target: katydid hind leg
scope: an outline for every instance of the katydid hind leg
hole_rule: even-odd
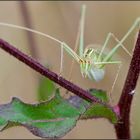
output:
[[[102,47],[99,55],[97,61],[98,62],[102,56],[103,53],[105,49],[106,48],[109,41],[111,37],[111,33],[108,33],[108,34]]]
[[[113,103],[112,92],[113,94],[114,88],[116,83],[121,69],[122,65],[122,63],[121,63],[117,65],[119,66],[118,67],[115,78],[114,79],[113,83],[111,87],[111,91],[110,89],[108,96],[109,94],[110,102]]]
[[[84,49],[83,51],[84,47],[84,28],[85,16],[85,12],[86,8],[85,10],[86,6],[84,5],[83,4],[81,11],[81,18],[79,23],[78,32],[76,38],[76,40],[74,50],[75,54],[77,52],[78,46],[79,44],[79,56],[83,56]],[[75,61],[73,59],[71,65],[69,76],[69,78],[67,79],[71,80],[72,71],[73,67]]]
[[[82,5],[81,17],[80,22],[80,33],[79,46],[79,56],[82,57],[84,52],[84,31],[85,19],[86,5]]]
[[[100,60],[102,56],[104,51],[105,51],[105,49],[108,45],[108,44],[111,39],[111,38],[116,39],[114,40],[118,43],[120,43],[120,42],[116,36],[112,33],[111,32],[109,33],[108,34],[106,38],[102,48],[98,57],[97,61],[99,61]],[[125,48],[123,44],[120,44],[122,48]],[[129,53],[128,50],[127,52]],[[114,51],[114,53],[115,53],[115,52]],[[107,62],[107,61],[106,60],[106,62]]]
[[[140,26],[139,24],[139,28],[134,37],[134,41],[133,46],[131,50],[131,54],[133,54],[135,47],[138,37],[139,33]]]
[[[123,44],[121,44],[121,48],[131,57],[132,57],[132,55],[128,50]],[[111,34],[112,38],[119,44],[120,42],[118,38],[112,33]]]
[[[140,16],[139,19],[138,17],[128,31],[119,42],[109,53],[104,59],[104,61],[107,61],[111,59],[112,57],[121,46],[122,44],[127,38],[131,33],[140,23]]]

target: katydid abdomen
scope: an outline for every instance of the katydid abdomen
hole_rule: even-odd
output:
[[[104,69],[96,68],[93,66],[92,67],[88,72],[88,78],[97,82],[98,82],[103,79],[105,74],[105,70]]]

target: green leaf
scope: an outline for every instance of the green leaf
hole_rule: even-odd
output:
[[[52,96],[54,96],[56,88],[54,82],[48,79],[49,78],[42,77],[39,84],[38,91],[38,99],[41,103],[41,101],[45,101],[49,100]]]
[[[68,101],[80,111],[82,111],[81,114],[82,114],[80,118],[81,119],[87,119],[102,118],[106,118],[111,121],[112,124],[117,123],[118,119],[118,117],[116,113],[114,112],[113,108],[108,107],[98,103],[89,103],[88,101],[84,100],[77,96],[74,96],[70,97]],[[109,102],[109,100],[105,91],[101,90],[93,89],[89,89],[89,91],[91,94],[92,95],[96,96],[96,97],[102,101],[102,102],[107,103]]]
[[[86,119],[101,118],[106,118],[112,122],[113,124],[117,123],[118,119],[117,115],[113,110],[112,108],[106,107],[100,104],[96,104],[98,103],[91,105],[81,117],[81,119]]]
[[[116,123],[117,121],[117,116],[113,110],[113,108],[102,105],[98,103],[90,103],[87,101],[82,99],[77,96],[72,96],[68,99],[63,99],[60,95],[59,91],[57,88],[54,98],[42,103],[32,105],[30,104],[24,103],[20,100],[17,98],[13,98],[11,102],[11,103],[0,105],[0,130],[2,131],[10,127],[14,126],[21,125],[25,127],[35,135],[44,138],[56,138],[64,136],[67,133],[75,126],[78,119],[86,119],[99,118],[103,117],[109,119],[112,123]],[[104,102],[108,103],[108,99],[106,93],[107,92],[105,92],[101,90],[89,89],[90,93],[98,98]]]
[[[71,130],[76,124],[77,121],[81,113],[78,109],[73,106],[61,97],[58,90],[57,91],[55,97],[49,101],[42,103],[32,105],[30,104],[24,103],[20,100],[17,98],[13,98],[11,102],[7,104],[1,105],[0,106],[0,124],[1,130],[4,130],[4,128],[8,128],[13,125],[21,125],[25,127],[31,131],[34,135],[45,138],[52,138],[61,137]]]
[[[109,100],[105,91],[98,89],[100,90],[94,89],[89,89],[89,92],[93,95],[95,96],[103,102],[107,103]]]
[[[82,113],[81,119],[86,119],[101,118],[108,118],[106,119],[110,120],[110,122],[114,124],[117,123],[118,119],[118,115],[114,112],[113,108],[109,107],[106,106],[98,103],[91,103],[87,109],[84,113],[83,115]],[[95,96],[101,100],[106,103],[108,103],[109,100],[107,96],[106,92],[105,92],[101,90],[91,89],[89,90],[91,94]]]
[[[0,117],[0,130],[1,130],[6,126],[8,122],[3,118]]]

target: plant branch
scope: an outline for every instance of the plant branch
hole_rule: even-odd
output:
[[[1,48],[5,51],[13,56],[27,65],[31,68],[38,72],[42,75],[48,78],[61,86],[77,95],[82,98],[91,102],[97,102],[101,104],[105,105],[111,108],[110,106],[104,103],[100,100],[94,96],[92,95],[87,91],[86,91],[79,87],[69,81],[68,81],[62,77],[51,71],[42,65],[34,59],[25,54],[16,48],[11,45],[7,42],[1,39],[0,40],[0,48]]]
[[[119,100],[118,106],[120,110],[120,122],[118,122],[115,126],[116,134],[118,139],[129,139],[131,138],[130,129],[130,115],[131,107],[133,96],[134,95],[136,86],[140,71],[140,32],[139,32],[135,48],[132,59],[130,65],[129,69],[122,92],[121,96]]]

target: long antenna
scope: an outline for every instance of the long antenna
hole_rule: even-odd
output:
[[[20,29],[32,32],[46,37],[55,41],[61,44],[62,44],[62,41],[61,41],[57,39],[52,36],[49,35],[36,30],[25,27],[24,27],[17,25],[7,23],[1,22],[0,21],[0,25],[14,28],[19,29]]]

